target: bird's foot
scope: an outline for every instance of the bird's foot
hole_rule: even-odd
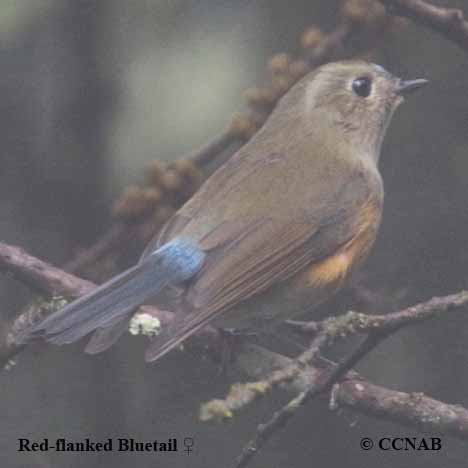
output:
[[[318,323],[314,321],[302,321],[288,320],[283,323],[291,329],[304,335],[313,336],[317,334],[320,330],[320,327]]]

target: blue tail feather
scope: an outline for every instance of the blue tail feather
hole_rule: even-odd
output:
[[[102,330],[113,326],[137,307],[152,299],[168,284],[177,284],[187,280],[195,275],[202,267],[205,257],[205,253],[193,243],[185,239],[176,238],[147,256],[138,264],[122,273],[83,297],[78,299],[59,311],[54,313],[38,324],[21,334],[16,341],[25,342],[39,336],[54,344],[64,344],[76,341],[96,329]]]

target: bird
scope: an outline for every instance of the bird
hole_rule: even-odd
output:
[[[127,328],[130,318],[141,305],[158,303],[158,297],[171,290],[171,310],[177,318],[160,335],[151,340],[145,354],[146,361],[157,360],[208,324],[225,329],[249,329],[268,330],[285,320],[313,310],[342,287],[368,255],[375,240],[382,218],[384,188],[378,165],[383,139],[394,112],[407,95],[427,84],[427,79],[404,80],[395,76],[379,65],[358,60],[348,60],[325,64],[308,73],[283,96],[261,129],[225,163],[213,173],[149,243],[137,264],[21,333],[16,341],[25,343],[39,339],[58,345],[72,343],[93,332],[91,340],[85,350],[90,353],[100,352],[113,345]]]

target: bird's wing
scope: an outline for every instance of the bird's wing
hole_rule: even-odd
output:
[[[332,255],[356,236],[361,228],[361,210],[367,206],[375,194],[372,187],[362,178],[355,179],[350,175],[351,184],[329,176],[326,185],[316,179],[316,188],[298,187],[308,199],[315,199],[316,203],[309,215],[300,216],[291,206],[290,212],[271,212],[270,216],[262,209],[263,216],[255,216],[255,209],[250,210],[253,216],[220,215],[215,217],[217,224],[211,225],[200,237],[200,225],[204,224],[204,203],[211,199],[211,209],[213,209],[213,196],[220,196],[219,192],[230,193],[227,204],[222,209],[222,213],[230,213],[229,202],[238,187],[249,192],[249,185],[239,172],[228,173],[224,171],[219,177],[226,185],[217,185],[214,190],[209,186],[202,189],[201,196],[194,198],[192,208],[183,210],[175,217],[162,235],[164,242],[176,236],[198,235],[198,244],[208,254],[201,270],[189,284],[186,297],[193,311],[173,325],[166,335],[154,340],[147,352],[146,359],[151,361],[157,359],[222,313],[229,313],[230,308],[252,296],[266,290],[273,285],[289,278],[312,264]],[[380,205],[375,210],[380,218]],[[247,200],[255,194],[246,193]],[[314,195],[314,190],[321,194]]]

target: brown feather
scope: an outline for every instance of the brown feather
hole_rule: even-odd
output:
[[[381,138],[362,143],[353,132],[344,132],[337,123],[346,116],[346,109],[328,109],[327,94],[315,94],[328,84],[328,75],[320,73],[306,79],[297,85],[285,96],[260,132],[210,178],[196,195],[177,214],[186,220],[181,229],[171,229],[170,236],[185,236],[196,241],[207,253],[206,261],[200,272],[187,284],[181,311],[183,315],[167,333],[153,342],[146,356],[148,360],[157,359],[209,322],[222,323],[223,317],[234,317],[247,303],[274,308],[271,293],[290,280],[303,282],[309,298],[316,296],[326,297],[329,290],[334,289],[367,254],[374,240],[380,222],[383,196],[382,183],[372,151],[378,152]],[[343,66],[343,81],[349,72],[347,66]],[[348,92],[343,82],[343,95]]]

